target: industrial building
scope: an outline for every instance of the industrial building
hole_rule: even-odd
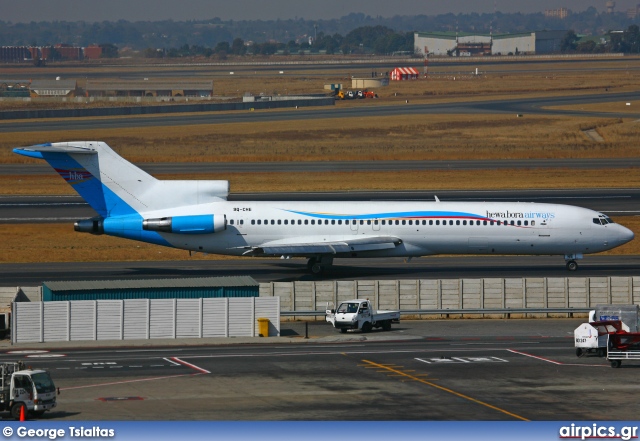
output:
[[[559,31],[540,31],[517,34],[479,34],[447,32],[415,32],[414,37],[414,48],[416,53],[424,55],[475,56],[500,55],[533,54],[545,54],[559,51],[562,39],[568,31],[561,30]]]
[[[87,97],[198,97],[200,98],[213,96],[213,81],[182,81],[178,82],[156,81],[143,80],[139,81],[98,81],[88,80],[85,89]]]
[[[259,284],[250,276],[231,277],[184,278],[174,279],[151,279],[109,280],[97,281],[93,280],[44,282],[42,288],[42,298],[44,302],[55,301],[86,300],[115,300],[138,299],[172,299],[176,298],[185,299],[235,297],[259,297]]]
[[[34,80],[29,84],[30,97],[34,98],[41,97],[54,97],[61,98],[65,97],[68,98],[77,96],[78,87],[76,80],[67,80],[58,79],[54,80]]]

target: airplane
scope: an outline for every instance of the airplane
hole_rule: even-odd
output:
[[[311,273],[318,275],[333,264],[333,258],[416,257],[441,254],[490,255],[563,255],[568,270],[575,271],[583,255],[609,250],[631,241],[635,234],[603,214],[589,209],[567,205],[524,202],[445,202],[435,197],[435,201],[331,202],[269,201],[243,202],[228,201],[229,182],[225,180],[158,180],[118,155],[106,143],[97,141],[49,143],[13,149],[17,154],[46,160],[97,213],[97,217],[75,221],[74,230],[97,235],[104,234],[196,252],[238,256],[282,257],[305,257]]]

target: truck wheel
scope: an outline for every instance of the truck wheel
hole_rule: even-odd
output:
[[[576,356],[578,357],[582,357],[584,354],[584,352],[582,348],[576,348]]]
[[[340,331],[341,333],[345,334],[347,333],[347,329],[345,328],[341,328]]]
[[[42,411],[31,411],[30,414],[34,416],[36,418],[40,418],[44,415],[45,411],[41,410]]]
[[[10,410],[11,417],[16,420],[19,420],[20,418],[21,409],[23,405],[23,403],[14,403]]]
[[[614,368],[620,368],[621,364],[621,361],[619,360],[615,360],[611,361],[611,367]]]
[[[371,331],[372,330],[372,326],[370,322],[364,322],[361,329],[363,333],[367,333]]]
[[[391,321],[389,320],[387,320],[383,322],[382,329],[385,331],[390,331],[391,329]]]
[[[599,348],[597,351],[597,356],[600,357],[605,357],[606,355],[606,349],[604,348]]]

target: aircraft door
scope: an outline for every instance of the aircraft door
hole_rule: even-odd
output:
[[[352,219],[352,220],[347,221],[350,222],[350,228],[353,234],[357,234],[358,232],[358,222],[356,219]]]
[[[381,221],[377,219],[374,219],[372,225],[373,230],[375,231],[379,231],[380,229],[380,227]]]

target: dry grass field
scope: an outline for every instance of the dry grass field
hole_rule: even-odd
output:
[[[639,156],[640,123],[632,118],[608,118],[524,115],[444,115],[407,115],[395,117],[341,118],[262,123],[243,123],[105,130],[68,130],[56,132],[3,133],[0,139],[0,163],[12,164],[38,162],[12,153],[12,147],[48,142],[91,139],[104,141],[131,162],[330,161],[361,160],[379,161],[402,160],[426,160],[562,158],[630,158]],[[478,67],[482,75],[474,76],[468,67],[430,65],[430,79],[393,83],[378,91],[379,100],[336,101],[336,106],[413,105],[417,103],[429,103],[543,96],[635,91],[640,83],[640,58],[626,58],[601,64],[594,61],[524,65],[484,64]],[[336,173],[240,173],[156,176],[162,179],[229,179],[232,192],[420,189],[436,191],[444,189],[636,187],[640,185],[640,171],[634,168],[623,170],[532,169],[519,170],[436,171]],[[168,260],[189,258],[186,252],[108,237],[74,233],[71,225],[0,225],[3,241],[0,262],[115,260]],[[234,75],[229,75],[229,67],[195,67],[189,68],[189,79],[213,78],[215,95],[222,97],[239,97],[245,93],[286,94],[320,93],[325,83],[342,83],[348,88],[352,77],[370,77],[372,71],[356,67],[339,71],[273,67],[273,72],[267,69],[235,68]],[[47,176],[0,175],[0,194],[71,194],[72,190],[53,171]],[[633,112],[640,102],[571,107],[579,110]],[[640,217],[621,217],[616,220],[632,229],[640,237]],[[640,254],[639,238],[611,253]],[[587,129],[596,129],[605,142],[594,142],[582,132]],[[95,67],[107,77],[122,68]],[[14,73],[9,69],[4,76],[27,77],[29,69]],[[130,70],[149,77],[149,68],[135,67]],[[83,68],[76,68],[75,73],[81,78]],[[66,78],[73,77],[74,69],[70,69]],[[0,101],[0,110],[8,106]],[[66,104],[71,107],[85,104]]]

